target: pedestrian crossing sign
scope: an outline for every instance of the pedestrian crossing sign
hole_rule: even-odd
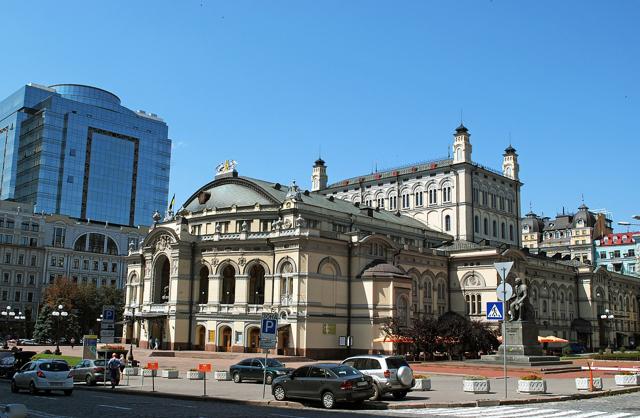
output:
[[[487,302],[486,309],[486,319],[496,321],[504,320],[504,311],[502,302]]]

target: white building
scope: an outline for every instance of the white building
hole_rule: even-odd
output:
[[[518,156],[515,149],[509,146],[503,155],[502,171],[494,170],[473,162],[469,130],[461,124],[456,130],[452,147],[453,158],[433,160],[342,180],[327,186],[326,182],[327,176],[325,162],[320,159],[314,164],[312,178],[313,191],[356,203],[409,215],[421,221],[430,228],[452,235],[457,240],[464,240],[478,243],[484,240],[490,241],[492,245],[506,244],[520,247],[520,189]]]

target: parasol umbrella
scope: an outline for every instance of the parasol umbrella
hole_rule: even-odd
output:
[[[550,335],[552,336],[545,336],[547,337],[539,336],[538,338],[538,342],[541,343],[568,343],[569,341],[565,339]]]

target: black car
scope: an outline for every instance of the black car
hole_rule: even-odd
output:
[[[0,358],[0,377],[4,377],[11,378],[15,372],[21,368],[25,364],[29,362],[31,358],[36,354],[36,352],[30,351],[16,351],[18,352],[13,352],[9,355]]]
[[[281,401],[291,398],[314,400],[319,400],[325,408],[329,409],[334,407],[337,402],[345,401],[350,402],[361,403],[373,396],[374,390],[371,377],[365,376],[352,367],[346,365],[321,363],[300,367],[288,375],[275,378],[272,384],[272,394],[276,400]]]
[[[265,371],[263,366],[265,361],[265,358],[249,358],[243,360],[236,364],[231,366],[229,371],[235,383],[239,383],[246,380],[262,381],[264,378],[266,384],[272,384],[273,379],[279,376],[285,375],[292,371],[292,368],[286,368],[285,365],[274,359],[267,359],[266,380],[264,375]]]

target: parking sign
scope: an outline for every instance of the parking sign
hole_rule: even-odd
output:
[[[275,313],[263,313],[261,321],[260,348],[267,349],[272,349],[276,347],[277,337],[277,333],[278,315]]]

